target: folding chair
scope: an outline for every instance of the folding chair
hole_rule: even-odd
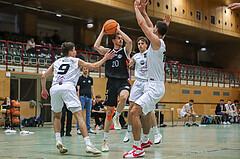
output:
[[[181,109],[183,108],[177,108],[177,113],[178,117],[177,124],[178,126],[178,121],[182,119],[184,119],[184,126],[186,122],[185,119],[187,117],[182,117],[180,111],[181,113]]]

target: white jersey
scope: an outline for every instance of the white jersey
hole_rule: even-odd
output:
[[[134,62],[135,60],[135,77],[138,79],[147,80],[147,51],[146,51],[142,53],[138,53],[133,56]]]
[[[166,47],[164,42],[161,38],[160,40],[161,42],[161,46],[159,50],[153,50],[151,45],[149,46],[147,56],[147,65],[148,69],[147,73],[148,81],[154,81],[163,82],[164,80],[164,62],[163,64],[164,56],[164,52],[166,51]]]
[[[78,67],[78,58],[70,57],[63,57],[54,62],[53,66],[54,68],[54,76],[52,86],[56,84],[65,84],[63,83],[71,84],[75,86],[77,85],[77,83],[80,73],[80,67]]]
[[[188,107],[188,112],[192,109],[192,105],[191,105],[188,103],[186,103],[182,108],[180,113],[181,115],[182,116],[183,116],[187,113],[186,108],[187,105]]]

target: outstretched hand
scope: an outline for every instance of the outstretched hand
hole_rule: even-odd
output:
[[[105,54],[104,58],[106,58],[108,60],[114,57],[115,55],[115,51],[112,50],[112,51]]]
[[[229,9],[235,9],[240,8],[240,3],[233,3],[229,5],[228,8]]]
[[[170,25],[171,19],[170,15],[165,15],[165,18],[163,20],[167,25],[168,27]]]
[[[46,90],[42,90],[41,94],[42,98],[47,99],[47,98],[49,95],[47,90],[45,89]]]
[[[141,13],[146,13],[146,6],[148,5],[149,1],[149,0],[144,1],[146,2],[142,1],[141,1],[140,5],[138,7]]]

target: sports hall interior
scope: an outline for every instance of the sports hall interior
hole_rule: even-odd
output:
[[[158,104],[159,110],[163,108],[164,120],[169,126],[160,130],[167,142],[150,150],[150,158],[212,158],[240,158],[239,139],[239,124],[229,126],[217,125],[202,127],[186,128],[182,126],[183,120],[178,117],[177,109],[181,107],[191,99],[194,99],[194,110],[198,114],[211,116],[220,99],[224,99],[225,103],[229,100],[235,100],[240,98],[240,10],[231,10],[226,8],[230,3],[239,2],[238,0],[149,0],[147,12],[153,22],[160,20],[167,14],[171,16],[171,21],[167,35],[164,40],[166,44],[165,73],[165,94]],[[35,132],[34,136],[20,138],[11,134],[12,139],[4,134],[4,129],[0,130],[1,147],[6,144],[5,148],[0,151],[0,158],[16,158],[20,157],[35,158],[54,158],[63,158],[64,156],[58,154],[54,147],[53,126],[53,115],[51,111],[50,98],[44,100],[41,96],[41,76],[52,63],[60,57],[60,45],[50,46],[42,46],[36,43],[37,53],[33,54],[26,52],[27,40],[32,37],[36,39],[40,36],[40,32],[54,34],[54,30],[58,30],[62,41],[71,41],[75,43],[78,57],[90,62],[95,62],[103,57],[94,50],[93,45],[105,21],[109,19],[114,19],[119,23],[121,28],[133,41],[132,55],[137,52],[137,38],[144,35],[137,23],[133,6],[134,0],[51,0],[47,1],[41,0],[2,0],[0,4],[0,98],[10,97],[10,99],[19,100],[21,107],[20,115],[22,119],[35,116],[40,117],[44,120],[46,126],[38,128],[28,128]],[[90,70],[89,75],[93,77],[95,95],[100,94],[104,100],[107,80],[104,73],[105,65],[95,70]],[[116,151],[101,155],[104,159],[116,154],[117,158],[121,158],[124,151],[130,148],[130,144],[126,145],[121,144],[124,132],[113,132],[115,141],[119,143],[111,147]],[[66,143],[71,146],[73,152],[68,154],[67,158],[96,157],[85,155],[84,151],[78,153],[77,148],[82,148],[76,143],[82,140],[79,136],[77,139],[72,138]],[[112,47],[111,35],[105,35],[102,45]],[[28,154],[32,149],[26,145],[31,144],[30,140],[36,140],[37,146],[32,155]],[[7,154],[3,152],[17,145],[20,149],[17,154],[13,153]],[[23,142],[29,152],[25,154],[20,144],[12,144],[15,140]],[[135,81],[134,68],[129,69],[131,85]],[[99,132],[101,137],[91,136],[100,146],[103,132]],[[47,90],[51,87],[52,75],[47,81]],[[29,100],[36,101],[36,107],[30,107]],[[46,48],[47,52],[41,52],[41,47]],[[41,137],[37,137],[37,132],[41,132]],[[0,124],[5,123],[1,117]],[[202,118],[197,118],[199,124]],[[45,144],[49,140],[50,146]],[[184,144],[184,150],[180,148]],[[74,126],[77,121],[73,120]],[[172,122],[175,127],[171,127]],[[222,140],[218,138],[224,136]],[[48,147],[47,151],[44,146]]]

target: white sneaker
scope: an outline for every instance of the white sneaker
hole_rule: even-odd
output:
[[[81,135],[80,129],[78,129],[77,132],[78,135]]]
[[[64,147],[63,146],[62,142],[59,140],[57,140],[56,145],[56,146],[59,150],[60,153],[64,153],[68,152],[68,149]]]
[[[94,145],[90,144],[92,145],[87,145],[86,148],[86,152],[89,153],[97,154],[101,154],[101,151],[97,149]]]
[[[103,140],[102,151],[103,152],[108,152],[109,151],[108,140]]]
[[[231,124],[228,120],[227,123],[229,126]]]
[[[131,150],[123,155],[123,158],[134,158],[143,157],[145,154],[143,147],[139,148],[134,145],[133,146],[132,150]]]
[[[119,122],[119,117],[115,117],[114,115],[113,119],[113,123],[115,131],[116,130],[120,130],[121,128],[121,126]]]
[[[224,121],[223,124],[224,125],[228,124]]]
[[[129,132],[127,131],[125,136],[123,140],[123,142],[128,142],[130,140],[132,136],[132,132]]]
[[[162,135],[159,133],[155,133],[154,140],[154,144],[158,144],[162,142]]]
[[[88,133],[95,134],[97,133],[95,132],[91,129],[90,130],[89,128]]]
[[[101,130],[100,126],[98,125],[97,124],[95,129],[97,130]]]

